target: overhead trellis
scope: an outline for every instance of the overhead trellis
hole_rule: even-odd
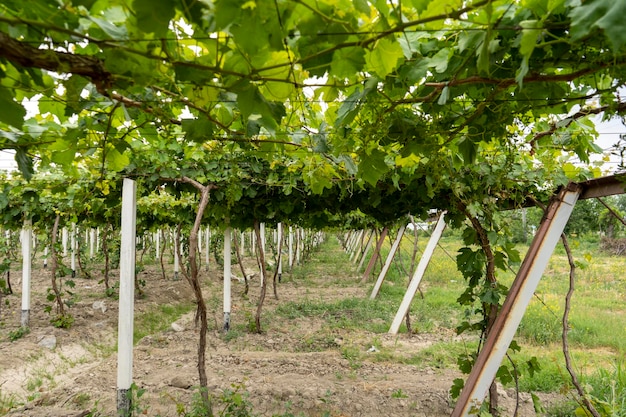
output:
[[[589,116],[622,117],[626,107],[619,94],[626,78],[626,35],[619,21],[626,12],[626,2],[607,0],[446,0],[442,1],[296,0],[61,0],[4,1],[0,7],[0,150],[12,149],[21,173],[32,185],[3,180],[0,204],[3,218],[20,225],[30,217],[44,217],[55,211],[72,212],[76,218],[90,213],[111,219],[117,207],[121,177],[137,178],[142,194],[169,193],[180,206],[193,192],[185,177],[212,188],[211,203],[202,221],[216,224],[228,218],[232,227],[249,227],[255,222],[290,222],[316,227],[335,225],[357,228],[388,225],[410,213],[424,218],[430,209],[446,210],[450,225],[462,228],[465,245],[456,260],[469,286],[459,299],[465,303],[480,303],[487,329],[495,322],[502,288],[495,273],[516,261],[516,251],[506,239],[506,226],[498,214],[503,205],[520,207],[530,200],[545,201],[555,187],[600,176],[602,168],[591,163],[591,155],[603,151],[595,143],[597,132]],[[58,180],[57,171],[63,172],[62,186],[72,192],[62,196],[57,187],[45,193],[21,192],[44,178]],[[77,186],[85,177],[92,183],[88,191]]]
[[[400,189],[419,179],[431,198],[442,188],[454,188],[455,175],[474,164],[505,156],[508,164],[521,164],[520,175],[540,164],[551,178],[561,173],[580,180],[581,168],[568,165],[564,171],[549,164],[564,152],[576,154],[584,163],[598,148],[593,144],[594,129],[586,116],[604,111],[608,116],[625,110],[617,93],[623,82],[624,36],[611,22],[626,6],[602,0],[581,4],[560,0],[524,2],[494,1],[395,2],[341,1],[161,1],[69,1],[59,4],[41,0],[33,2],[4,2],[0,10],[0,54],[3,77],[0,98],[4,111],[0,120],[6,127],[0,146],[15,149],[19,166],[27,177],[32,171],[31,161],[68,167],[86,159],[108,171],[124,171],[144,142],[148,149],[160,148],[163,139],[189,145],[209,145],[219,154],[236,148],[274,163],[285,160],[308,171],[302,178],[306,188],[317,194],[349,179],[359,187],[372,187],[382,182]],[[40,114],[23,121],[26,111],[20,103],[33,97]]]

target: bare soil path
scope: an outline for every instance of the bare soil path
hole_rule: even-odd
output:
[[[301,318],[268,323],[263,334],[245,332],[245,325],[254,310],[258,292],[258,281],[252,282],[249,298],[241,295],[243,285],[235,282],[233,290],[233,322],[237,333],[227,336],[218,330],[221,323],[221,275],[213,264],[210,272],[204,272],[205,294],[213,311],[213,328],[209,337],[207,368],[210,392],[217,399],[227,389],[241,392],[252,405],[256,416],[384,416],[441,417],[450,415],[452,403],[448,392],[453,380],[461,375],[454,369],[407,365],[367,357],[372,339],[398,353],[413,353],[438,341],[456,337],[448,331],[426,334],[392,336],[363,332],[329,333],[322,318]],[[76,321],[69,330],[55,329],[50,323],[48,314],[43,312],[50,274],[45,270],[36,268],[33,279],[33,304],[30,333],[13,342],[9,341],[9,332],[17,330],[19,325],[20,293],[8,296],[9,306],[3,306],[0,319],[0,399],[15,405],[9,416],[52,417],[88,415],[99,416],[115,416],[117,300],[104,296],[103,286],[94,279],[76,278],[79,301],[69,309]],[[147,335],[137,342],[134,359],[134,377],[136,385],[146,391],[136,403],[145,416],[178,416],[189,410],[198,380],[196,365],[197,334],[192,311],[177,318],[167,330]],[[327,285],[328,277],[320,276],[309,278],[306,289],[295,279],[286,278],[279,288],[280,301],[268,295],[265,309],[267,318],[277,320],[270,312],[283,302],[301,300],[307,297],[328,301],[349,297],[368,297],[367,290],[347,268],[341,287]],[[159,305],[187,303],[194,298],[186,281],[163,280],[158,268],[150,266],[139,277],[146,282],[145,295],[136,301],[136,317],[155,311]],[[520,416],[535,416],[529,395],[522,395]],[[503,391],[503,403],[510,416],[514,407],[513,393]],[[346,345],[360,350],[358,361],[346,355]],[[41,346],[53,338],[55,347]],[[19,282],[12,287],[19,290]]]

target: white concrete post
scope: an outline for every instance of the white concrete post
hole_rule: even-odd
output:
[[[281,245],[283,238],[283,227],[282,223],[279,222],[277,225],[277,239],[276,246],[278,253],[278,259],[277,257],[278,266],[277,264],[278,271],[277,278],[278,276],[278,281],[281,282],[282,276],[282,245]]]
[[[375,232],[371,230],[364,250],[362,254],[361,253],[360,261],[357,267],[356,272],[358,273],[361,269],[367,256],[368,251],[371,247],[373,240],[374,242],[373,236],[374,238]]]
[[[266,242],[265,233],[265,223],[263,222],[261,223],[260,224],[260,230],[261,242],[261,247],[265,253]]]
[[[293,227],[289,225],[288,246],[288,265],[290,269],[293,267],[294,254],[293,251]]]
[[[21,326],[25,328],[29,326],[31,297],[31,287],[32,265],[31,261],[32,249],[32,224],[30,218],[24,221],[21,235],[22,255],[22,295]]]
[[[435,248],[442,234],[445,227],[445,212],[441,212],[438,220],[420,260],[409,285],[396,315],[393,321],[389,331],[390,334],[397,334],[400,326],[410,307],[412,301],[418,288],[422,278],[431,259]]]
[[[95,249],[96,237],[96,230],[92,227],[89,232],[90,253],[90,258],[93,259],[95,255],[96,251]]]
[[[205,270],[207,271],[209,270],[210,258],[210,241],[211,233],[210,228],[211,227],[207,226],[205,236]]]
[[[406,224],[404,224],[399,228],[397,236],[389,252],[385,263],[380,273],[370,296],[370,299],[375,299],[385,278],[390,266],[393,259],[398,249],[406,228]]]
[[[68,252],[67,241],[68,243],[68,232],[66,227],[63,227],[62,230],[62,243],[63,253],[63,257],[66,257]]]
[[[356,239],[352,247],[350,257],[350,261],[354,262],[355,264],[358,260],[358,256],[362,247],[363,238],[365,231],[363,228],[356,236]]]
[[[231,239],[232,235],[230,226],[224,230],[224,250],[223,257],[224,263],[223,267],[224,273],[224,291],[223,295],[224,317],[224,323],[223,327],[224,331],[229,331],[230,327],[231,303]]]
[[[156,231],[154,234],[155,248],[155,259],[159,259],[160,257],[160,243],[161,245],[160,238],[160,231]]]
[[[129,179],[124,179],[122,193],[121,235],[120,256],[120,277],[118,331],[118,358],[117,381],[117,405],[118,415],[124,416],[129,415],[131,408],[130,390],[132,383],[133,351],[134,296],[134,287],[136,252],[136,182]]]
[[[71,275],[73,279],[76,275],[76,224],[72,222],[72,229],[70,235],[70,242],[71,268],[72,272]]]
[[[256,235],[253,229],[253,231],[249,232],[251,233],[250,243],[251,241],[251,253],[254,254],[256,250]]]
[[[173,242],[174,262],[174,280],[178,280],[179,278],[180,265],[179,264],[179,253],[180,249],[177,244],[176,242],[175,233],[174,234]]]
[[[259,226],[260,236],[260,242],[259,242],[261,249],[264,253],[266,253],[265,248],[266,248],[265,229],[265,223],[261,222]],[[262,267],[261,265],[260,280],[262,286],[265,278],[262,272],[263,265]]]
[[[302,234],[303,232],[301,228],[297,228],[296,233],[296,247],[295,260],[296,264],[300,264],[301,260],[302,250],[301,245],[302,247],[303,239]]]

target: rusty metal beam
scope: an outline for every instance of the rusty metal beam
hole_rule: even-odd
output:
[[[598,178],[579,183],[584,188],[579,199],[585,199],[609,196],[613,195],[624,194],[626,190],[626,175],[622,174]]]
[[[451,417],[463,417],[478,409],[483,401],[512,340],[555,247],[568,221],[575,204],[584,189],[583,184],[571,183],[566,187],[562,188],[558,195],[551,200],[539,228],[505,300],[500,311],[461,393]],[[600,187],[595,185],[590,188]]]
[[[609,176],[602,177],[576,183],[582,187],[582,191],[579,200],[622,194],[626,193],[626,174],[617,174]],[[521,203],[508,200],[501,200],[499,206],[501,210],[509,210],[527,207],[536,207],[536,200],[530,197]],[[555,192],[556,196],[560,189]],[[541,202],[547,204],[546,200]]]

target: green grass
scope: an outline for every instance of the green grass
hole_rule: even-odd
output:
[[[363,330],[378,333],[387,332],[391,318],[398,307],[387,299],[380,299],[370,300],[369,298],[355,297],[329,302],[307,299],[303,301],[287,302],[278,306],[275,312],[278,316],[289,319],[316,317],[322,319],[330,329],[357,330]]]
[[[12,410],[20,406],[22,404],[18,400],[16,396],[11,394],[9,395],[3,393],[0,388],[0,416],[4,416]]]
[[[436,343],[418,351],[414,354],[402,359],[401,362],[407,364],[414,365],[421,368],[427,367],[443,369],[456,367],[457,359],[461,356],[466,356],[476,351],[476,342],[463,342],[445,341]]]
[[[146,336],[158,333],[167,330],[173,322],[180,318],[184,314],[190,312],[194,308],[194,304],[189,302],[183,302],[183,303],[163,305],[156,306],[152,309],[137,315],[135,318],[133,339],[135,344]]]
[[[626,416],[626,361],[623,359],[615,362],[611,368],[607,369],[600,369],[590,376],[584,379],[585,383],[591,386],[590,395],[595,406],[608,416],[622,417]]]
[[[569,346],[576,373],[589,390],[602,415],[626,416],[626,408],[626,383],[624,363],[618,360],[626,351],[626,307],[623,300],[626,293],[626,280],[622,279],[625,259],[603,254],[598,249],[598,239],[572,238],[570,242],[577,263],[576,282],[569,319]],[[551,259],[519,328],[516,338],[523,351],[512,355],[522,373],[519,382],[522,391],[537,392],[561,392],[571,389],[571,379],[566,369],[562,351],[562,319],[565,295],[569,285],[569,267],[565,252],[560,244]],[[404,271],[409,269],[409,257],[413,248],[412,242],[405,238],[401,244],[404,269],[393,263],[376,302],[371,302],[366,298],[325,303],[308,300],[302,303],[282,306],[281,314],[293,317],[317,316],[326,320],[334,329],[343,326],[349,329],[365,326],[366,330],[377,333],[385,332],[404,294],[408,279]],[[456,234],[450,233],[440,241],[422,283],[425,299],[419,299],[419,292],[410,307],[414,332],[435,332],[442,328],[454,329],[465,316],[468,310],[458,305],[456,300],[466,285],[456,266],[456,254],[462,244]],[[410,356],[400,355],[388,348],[367,357],[377,361],[386,361],[443,368],[456,367],[457,357],[476,350],[475,343],[450,341],[437,343]],[[572,416],[578,405],[571,400],[552,405],[546,410],[549,416]],[[514,272],[498,271],[498,279],[507,286],[514,280]],[[541,368],[531,376],[525,364],[534,357]],[[355,363],[362,358],[353,351],[344,347],[341,353]],[[419,245],[422,250],[428,239],[420,236]],[[373,320],[378,320],[385,325],[366,325]],[[383,261],[390,245],[386,242],[383,251]],[[523,256],[528,248],[519,245],[518,249]],[[369,283],[378,275],[375,270]],[[403,324],[400,332],[407,332]]]

